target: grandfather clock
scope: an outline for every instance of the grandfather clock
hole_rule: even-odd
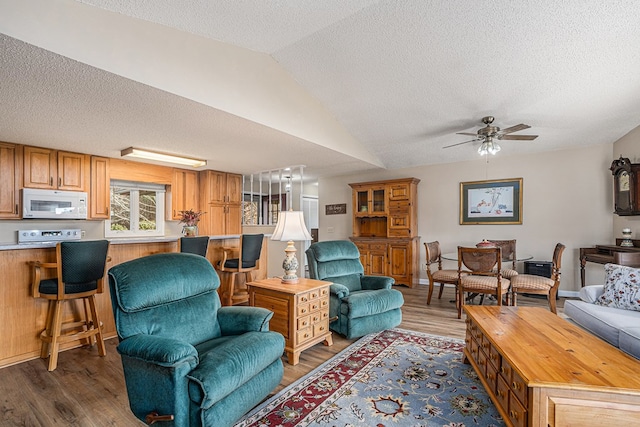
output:
[[[621,215],[640,215],[640,164],[632,164],[629,159],[621,157],[613,161],[610,168],[614,179],[614,213]]]

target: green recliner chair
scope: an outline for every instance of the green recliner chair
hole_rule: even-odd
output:
[[[325,241],[312,244],[306,252],[309,268],[309,274],[312,279],[324,280],[334,282],[330,287],[330,329],[351,339],[398,326],[401,322],[402,318],[401,308],[404,302],[402,293],[392,288],[395,279],[383,276],[365,276],[358,249],[351,241]]]
[[[262,308],[248,307],[222,307],[216,290],[220,284],[219,277],[207,259],[198,255],[183,253],[163,253],[140,258],[112,267],[109,271],[109,284],[116,327],[120,341],[117,350],[121,355],[130,407],[135,416],[146,422],[163,421],[162,426],[229,426],[265,398],[280,382],[283,376],[283,365],[281,359],[284,349],[284,338],[280,333],[267,331],[273,312]]]

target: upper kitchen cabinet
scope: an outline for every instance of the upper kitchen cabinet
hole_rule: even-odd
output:
[[[0,218],[20,218],[20,208],[19,190],[21,182],[22,172],[22,146],[14,144],[0,142]]]
[[[37,147],[24,146],[24,165],[23,186],[30,188],[53,189],[76,191],[87,191],[90,167],[90,163],[89,156],[84,154],[66,152]]]
[[[110,211],[110,159],[101,157],[91,156],[91,170],[89,199],[90,203],[90,219],[109,219]]]
[[[198,172],[189,170],[179,169],[173,169],[173,174],[171,188],[171,219],[175,220],[179,220],[182,218],[179,212],[198,208]]]
[[[201,198],[202,203],[241,203],[242,199],[242,175],[209,170],[200,172],[202,185]]]
[[[218,235],[240,234],[242,229],[241,227],[242,211],[242,175],[207,170],[200,172],[199,178],[200,198],[200,209],[208,213],[203,218],[199,225],[201,234]]]

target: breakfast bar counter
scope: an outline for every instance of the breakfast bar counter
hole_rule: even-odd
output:
[[[3,278],[0,288],[0,334],[3,338],[3,344],[0,348],[0,368],[39,357],[41,344],[39,336],[44,327],[47,310],[47,301],[40,299],[34,299],[31,292],[30,261],[55,262],[55,243],[33,244],[17,244],[9,243],[0,245],[0,268]],[[160,238],[126,239],[110,239],[111,245],[109,251],[110,260],[107,266],[107,270],[113,266],[129,260],[158,253],[177,251],[178,237],[162,237]],[[104,325],[104,338],[116,338],[116,334],[107,282],[105,284],[105,292],[96,297],[100,317]],[[213,264],[222,259],[222,247],[239,246],[239,235],[212,236],[209,244],[208,259]],[[265,237],[260,263],[261,267],[254,276],[256,280],[266,278],[267,254]],[[79,303],[77,305],[67,304],[66,318],[78,318],[84,310]],[[222,283],[221,288],[226,284]]]

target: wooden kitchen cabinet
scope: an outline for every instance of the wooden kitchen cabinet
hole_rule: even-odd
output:
[[[110,213],[110,159],[96,156],[91,156],[90,189],[89,195],[90,211],[90,219],[109,219]]]
[[[20,201],[19,190],[21,182],[22,172],[22,146],[8,143],[0,142],[0,218],[6,219],[13,218],[20,218]]]
[[[203,217],[199,224],[201,234],[218,235],[230,235],[241,234],[242,228],[242,175],[228,173],[216,171],[207,170],[199,172],[200,204],[200,210],[207,212]]]
[[[54,189],[72,191],[87,191],[90,172],[90,159],[88,155],[54,150],[38,147],[25,146],[23,157],[23,186],[29,188]]]
[[[198,172],[182,169],[174,168],[173,173],[171,189],[171,219],[179,221],[182,217],[179,212],[193,209],[197,210],[199,205],[198,202]]]
[[[415,178],[350,184],[353,194],[353,235],[351,239],[357,246],[361,254],[360,258],[367,275],[383,275],[393,277],[397,284],[403,284],[412,287],[419,280],[419,239],[417,225],[417,187],[419,180]]]
[[[283,285],[280,278],[271,278],[251,282],[247,284],[251,306],[266,308],[274,313],[269,323],[269,329],[282,334],[285,339],[285,352],[291,365],[299,364],[299,356],[302,351],[320,342],[328,346],[332,345],[332,334],[329,329],[329,290],[331,282],[303,278],[299,278],[298,283]]]

